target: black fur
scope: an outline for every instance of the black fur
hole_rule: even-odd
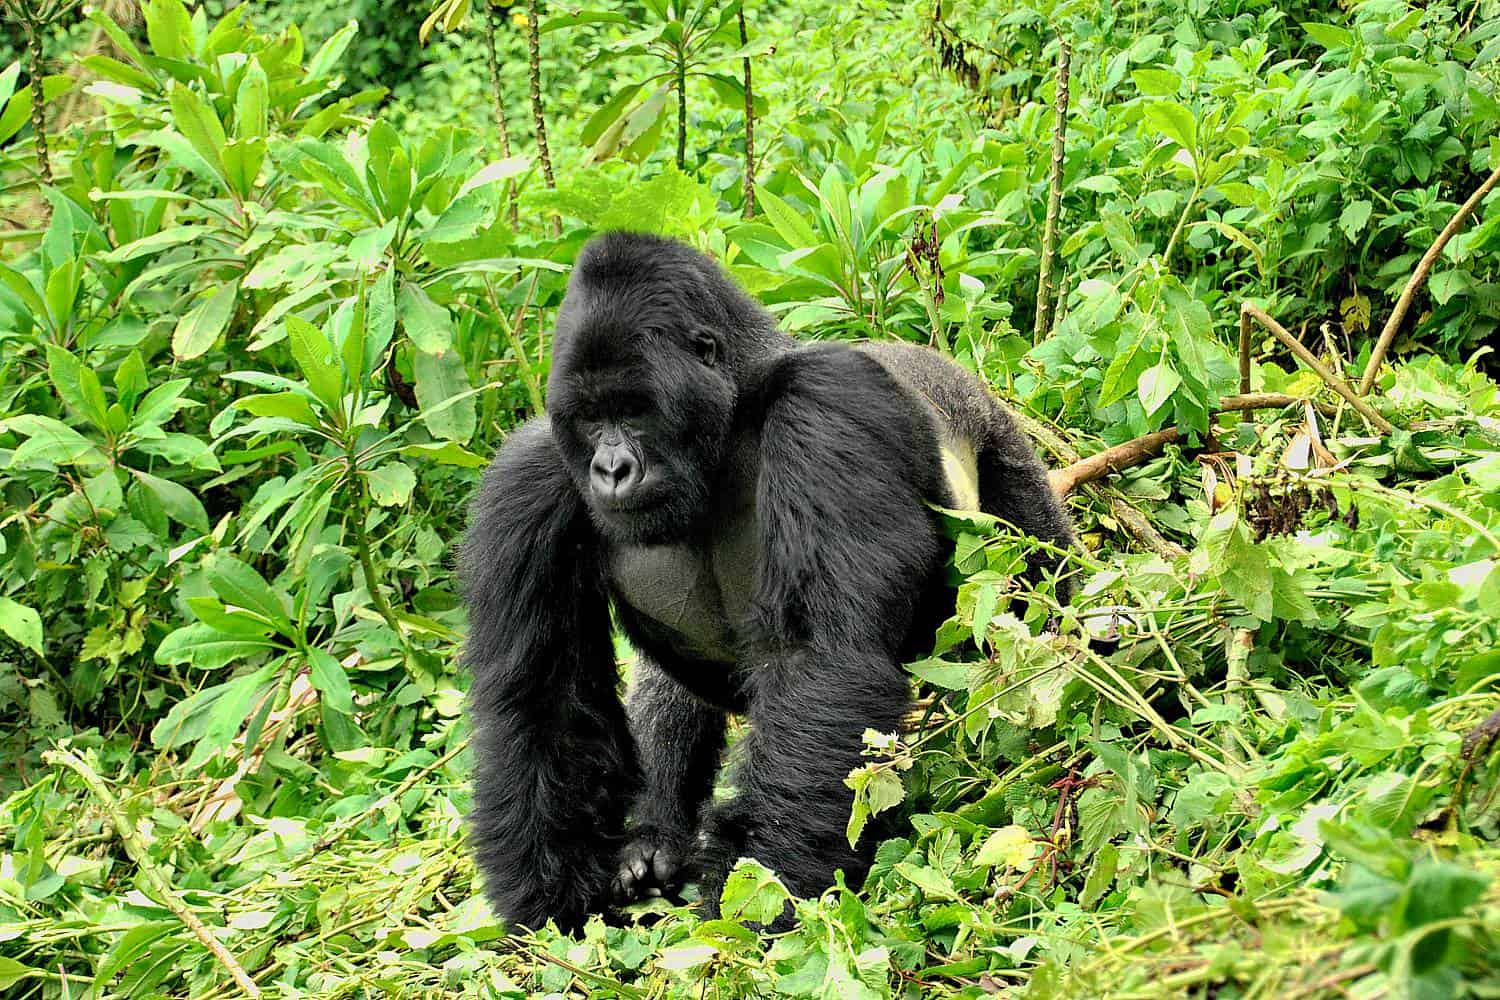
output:
[[[902,660],[927,645],[942,614],[946,546],[929,503],[949,503],[938,450],[942,434],[958,432],[976,444],[981,506],[1040,538],[1067,546],[1074,536],[1030,445],[974,380],[927,351],[795,344],[708,259],[679,243],[617,232],[592,240],[580,257],[559,317],[549,395],[550,414],[516,431],[501,448],[476,500],[461,560],[472,632],[464,655],[475,677],[470,698],[478,754],[473,833],[488,895],[499,913],[518,925],[537,926],[550,916],[569,929],[610,902],[678,883],[690,862],[702,879],[706,910],[714,913],[723,878],[737,858],[750,855],[773,869],[800,895],[817,894],[840,868],[855,882],[868,866],[867,843],[852,851],[844,835],[851,795],[842,780],[860,761],[864,730],[895,730],[910,698]],[[704,812],[723,751],[726,712],[747,713],[751,727],[736,751],[731,799]],[[628,455],[646,472],[628,496],[599,491],[589,472],[606,446]],[[627,707],[621,703],[609,634],[610,606],[640,654]]]

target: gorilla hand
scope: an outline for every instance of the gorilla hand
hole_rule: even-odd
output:
[[[619,853],[616,874],[611,884],[611,895],[616,905],[623,905],[639,899],[673,893],[680,889],[684,880],[683,848],[655,831],[641,829]]]

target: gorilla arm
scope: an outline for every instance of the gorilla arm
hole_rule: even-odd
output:
[[[743,742],[733,782],[738,794],[710,815],[703,890],[711,913],[727,870],[739,856],[751,856],[776,870],[795,893],[820,892],[840,867],[856,882],[867,867],[866,853],[850,849],[844,832],[852,797],[843,780],[860,762],[865,728],[887,731],[897,726],[909,700],[909,682],[896,654],[912,621],[915,601],[943,561],[940,537],[927,501],[940,495],[941,462],[931,424],[875,361],[844,347],[814,347],[779,358],[762,384],[762,433],[756,507],[760,545],[745,639],[751,731]]]
[[[464,659],[474,675],[469,699],[474,728],[476,779],[472,833],[488,896],[498,913],[513,923],[537,928],[550,916],[565,928],[578,926],[606,897],[629,803],[639,781],[635,752],[618,692],[602,553],[588,514],[554,445],[547,419],[530,422],[508,438],[491,466],[473,506],[471,525],[460,559],[471,623]]]

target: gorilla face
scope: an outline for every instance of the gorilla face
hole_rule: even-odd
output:
[[[581,267],[575,274],[559,315],[547,400],[555,439],[600,531],[616,542],[655,544],[682,539],[702,523],[724,453],[736,396],[734,381],[722,368],[722,337],[700,318],[679,287],[648,279],[614,286]]]

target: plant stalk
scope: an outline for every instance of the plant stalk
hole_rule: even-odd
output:
[[[1486,180],[1461,206],[1420,260],[1416,269],[1404,288],[1390,316],[1383,327],[1358,386],[1358,395],[1363,396],[1368,394],[1387,352],[1414,297],[1447,244],[1482,200],[1500,181],[1500,167],[1497,167]]]
[[[555,188],[556,184],[549,149],[540,84],[540,55],[538,11],[538,0],[527,0],[528,60],[530,99],[539,157],[542,166],[544,178],[548,188]],[[561,236],[561,218],[554,214],[553,219],[554,234]]]
[[[678,104],[677,125],[676,162],[679,170],[685,170],[686,134],[686,52],[680,44],[676,53],[676,84]]]
[[[1042,243],[1033,338],[1035,344],[1040,344],[1050,336],[1053,311],[1054,258],[1060,205],[1062,178],[1065,155],[1066,130],[1069,101],[1069,77],[1071,53],[1071,42],[1065,36],[1060,42],[1058,59],[1055,103],[1056,119],[1053,134],[1048,186],[1048,198]]]
[[[496,34],[498,26],[490,0],[481,0],[484,17],[484,29],[487,69],[493,93],[495,119],[502,156],[508,159],[512,154],[507,115],[505,109],[504,94],[496,43]],[[519,223],[515,183],[513,178],[506,185],[507,199],[510,205],[510,219],[513,227]]]
[[[751,59],[748,55],[743,58],[743,85],[745,97],[745,155],[743,209],[743,218],[748,219],[754,217],[754,128],[755,122]],[[742,1],[737,12],[739,36],[742,48],[748,44],[747,28]]]

